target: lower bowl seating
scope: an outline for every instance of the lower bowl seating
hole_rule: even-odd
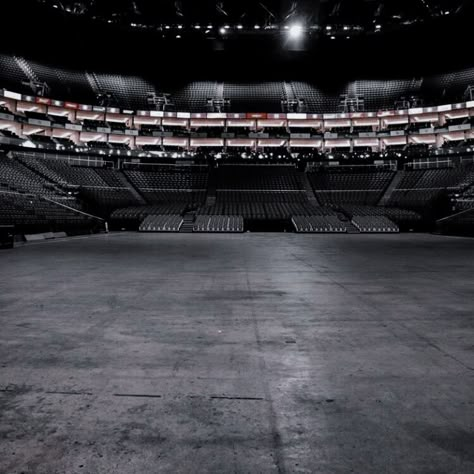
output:
[[[183,217],[178,215],[148,215],[143,221],[140,225],[139,230],[141,232],[179,232],[180,229],[183,223]]]
[[[219,216],[199,215],[194,224],[193,232],[214,233],[236,233],[244,231],[244,220],[242,216]]]

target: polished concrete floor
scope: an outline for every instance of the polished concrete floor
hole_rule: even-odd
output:
[[[151,473],[432,473],[474,473],[474,240],[423,235],[369,236],[311,236],[288,234],[198,235],[144,235],[127,233],[32,245],[0,253],[0,470],[1,474]]]

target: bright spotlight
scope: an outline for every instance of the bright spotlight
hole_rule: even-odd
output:
[[[223,27],[221,27],[219,31],[221,35],[222,35],[226,34],[227,30]]]
[[[303,29],[302,25],[298,24],[295,24],[291,26],[289,30],[289,34],[290,38],[297,39],[301,37],[303,33]]]

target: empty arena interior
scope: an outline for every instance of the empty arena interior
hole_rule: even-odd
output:
[[[470,54],[473,2],[460,0],[346,0],[180,1],[19,0],[2,5],[0,68],[0,474],[107,473],[474,473],[474,284],[474,63]]]

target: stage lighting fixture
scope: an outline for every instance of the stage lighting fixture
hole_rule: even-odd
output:
[[[298,24],[295,24],[291,26],[289,30],[289,34],[290,38],[295,39],[297,39],[301,37],[303,33],[303,29],[302,25]]]

